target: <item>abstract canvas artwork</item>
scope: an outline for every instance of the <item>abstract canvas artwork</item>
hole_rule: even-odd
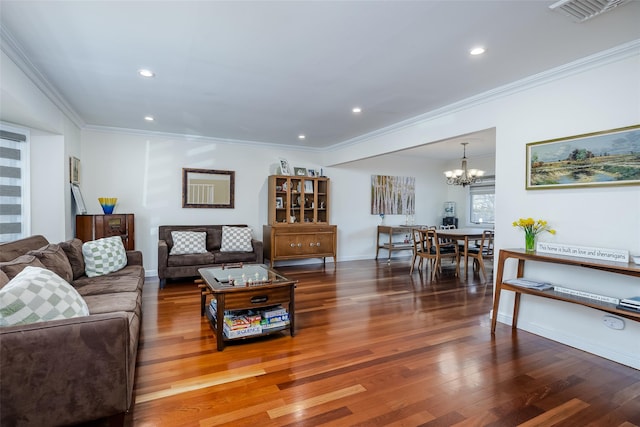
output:
[[[415,215],[415,177],[390,176],[380,175],[371,175],[371,214],[379,214],[391,215],[395,214],[406,215]]]

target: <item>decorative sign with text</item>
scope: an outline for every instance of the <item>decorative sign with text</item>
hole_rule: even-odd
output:
[[[625,250],[587,247],[571,245],[543,242],[537,242],[537,253],[545,253],[594,259],[617,262],[629,262],[629,252]]]

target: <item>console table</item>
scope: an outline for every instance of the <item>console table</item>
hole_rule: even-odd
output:
[[[420,225],[406,226],[401,225],[391,226],[379,225],[377,228],[376,251],[376,255],[375,259],[378,259],[379,251],[381,249],[387,250],[388,256],[388,262],[390,262],[391,255],[393,251],[406,250],[411,250],[413,245],[412,242],[412,229],[424,227]],[[394,242],[393,239],[394,234],[396,235],[401,234],[408,236],[409,242],[407,243],[403,242]],[[381,235],[385,234],[388,235],[388,241],[381,242]]]
[[[516,329],[521,293],[580,305],[592,308],[632,320],[640,321],[640,313],[617,308],[615,304],[559,292],[552,290],[541,291],[506,283],[503,280],[504,264],[508,258],[518,259],[517,278],[523,277],[526,261],[532,261],[583,267],[640,278],[640,265],[629,263],[612,262],[583,258],[557,255],[532,253],[519,249],[501,249],[499,253],[498,266],[491,327],[491,333],[495,334],[501,292],[506,290],[515,292],[515,296],[512,327]],[[630,295],[638,290],[629,289]]]

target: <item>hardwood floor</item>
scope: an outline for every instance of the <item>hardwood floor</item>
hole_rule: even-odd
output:
[[[144,290],[142,339],[139,350],[134,409],[124,418],[127,425],[146,426],[450,426],[640,426],[640,371],[595,356],[522,331],[512,332],[510,326],[499,324],[494,338],[490,333],[491,281],[482,284],[476,272],[461,280],[453,275],[453,269],[446,265],[440,278],[432,282],[427,274],[409,273],[409,259],[395,259],[391,262],[370,260],[329,264],[277,268],[284,274],[299,280],[296,291],[296,337],[285,334],[227,346],[223,352],[216,351],[215,338],[205,318],[200,317],[198,288],[191,282],[169,283],[160,291],[156,280],[147,280]]]

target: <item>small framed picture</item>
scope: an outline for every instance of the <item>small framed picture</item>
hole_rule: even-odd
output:
[[[282,157],[279,161],[280,165],[280,171],[281,175],[291,175],[291,172],[289,164],[287,160],[283,158]]]
[[[86,214],[87,212],[83,197],[82,196],[79,185],[71,183],[71,188],[72,192],[76,205],[78,214]]]
[[[305,185],[304,192],[307,193],[313,193],[314,191],[313,186],[314,188],[314,181],[310,180],[305,180]]]
[[[78,184],[80,183],[80,179],[79,175],[80,171],[80,161],[78,158],[74,157],[70,157],[70,182],[73,184]]]
[[[308,169],[307,171],[307,175],[310,177],[316,177],[316,173],[314,169]]]
[[[276,208],[282,208],[284,207],[283,202],[283,198],[281,197],[276,197]]]
[[[297,176],[307,176],[307,170],[306,168],[298,167],[294,167],[294,174]]]

